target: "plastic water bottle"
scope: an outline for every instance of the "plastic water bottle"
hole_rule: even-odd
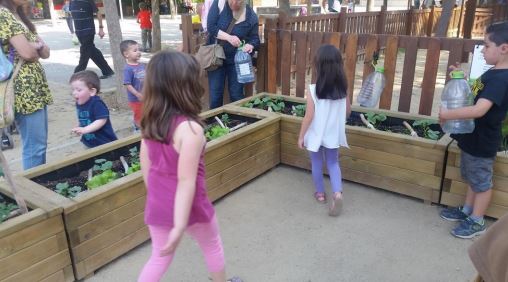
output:
[[[442,107],[449,109],[455,109],[473,105],[473,96],[468,83],[464,78],[464,72],[459,70],[450,72],[451,78],[445,85],[441,98]],[[445,133],[456,134],[469,133],[473,132],[475,126],[473,119],[460,119],[458,120],[448,120],[444,123],[442,128]]]
[[[238,48],[234,59],[236,70],[237,75],[237,79],[239,83],[246,83],[253,82],[255,79],[251,55],[247,53],[242,50],[244,45],[245,44],[241,44],[239,48]]]
[[[385,86],[384,67],[378,66],[380,67],[375,66],[375,71],[368,75],[365,80],[363,84],[359,94],[357,100],[361,107],[365,107],[372,108],[376,106],[382,93]]]

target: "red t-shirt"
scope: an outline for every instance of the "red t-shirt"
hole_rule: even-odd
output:
[[[151,12],[147,10],[140,10],[138,13],[137,17],[140,24],[140,27],[143,29],[151,29],[152,27],[151,16]]]

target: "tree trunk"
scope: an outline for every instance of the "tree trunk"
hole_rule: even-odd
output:
[[[127,96],[125,94],[123,88],[123,70],[125,62],[125,59],[121,53],[119,47],[122,40],[122,33],[118,14],[117,1],[103,1],[104,9],[106,17],[107,26],[109,38],[111,52],[113,59],[113,65],[115,73],[116,83],[116,87],[115,98],[117,105],[114,105],[120,108],[128,108]]]
[[[156,52],[161,50],[161,36],[160,19],[160,15],[159,0],[151,0],[152,10],[152,52]]]
[[[171,0],[167,1],[169,2],[171,14],[171,19],[174,19],[177,14],[177,11],[176,0]]]
[[[437,24],[436,32],[435,36],[438,37],[446,37],[450,20],[451,18],[455,3],[455,0],[443,0],[442,8],[442,12]]]
[[[367,12],[369,12],[373,10],[374,6],[374,0],[367,0],[366,9]]]
[[[285,13],[289,16],[291,15],[290,10],[290,5],[289,0],[279,0],[279,12],[281,12]]]

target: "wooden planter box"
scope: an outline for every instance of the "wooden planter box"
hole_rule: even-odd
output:
[[[119,155],[113,157],[115,151],[123,147],[135,146],[139,141],[139,134],[131,137],[120,140],[70,156],[60,161],[42,166],[26,171],[19,180],[22,185],[36,191],[38,196],[47,200],[53,204],[63,208],[63,215],[71,253],[73,261],[75,279],[81,279],[92,274],[97,269],[149,239],[148,230],[144,223],[145,188],[140,171],[134,173],[79,195],[74,198],[67,198],[37,183],[32,179],[41,178],[60,179],[59,177],[65,175],[74,175],[85,167],[92,167],[94,158],[118,159]]]
[[[74,281],[71,261],[62,216],[62,209],[46,202],[28,189],[19,189],[30,209],[28,213],[10,219],[0,224],[0,281]],[[0,185],[0,192],[6,196],[13,198],[9,189],[3,181]]]
[[[443,190],[441,200],[441,204],[453,206],[463,205],[468,187],[466,183],[462,180],[460,172],[460,151],[455,141],[448,147],[448,156],[446,166],[446,171],[443,186]],[[494,184],[492,197],[490,205],[487,210],[487,215],[498,219],[508,212],[508,154],[502,152],[498,152],[494,166],[493,184]]]
[[[297,143],[298,137],[303,117],[300,117],[277,113],[272,113],[280,116],[280,163],[306,169],[310,169],[311,166],[308,151],[299,149]],[[278,95],[266,93],[262,93],[246,98],[230,104],[228,107],[242,107],[240,108],[261,112],[267,114],[267,111],[259,109],[249,109],[240,106],[256,98],[270,97],[275,98],[280,98],[285,101],[300,104],[305,104],[306,100],[303,98],[287,96],[288,95]]]
[[[209,196],[212,201],[216,200],[277,165],[280,161],[280,129],[279,116],[246,109],[224,107],[205,112],[200,115],[204,118],[208,118],[225,113],[259,119],[258,121],[207,143],[205,157],[207,187]]]
[[[439,196],[445,161],[445,155],[446,149],[451,140],[449,136],[445,135],[436,141],[419,137],[412,137],[408,135],[388,132],[346,125],[346,133],[350,149],[340,149],[340,159],[343,178],[349,180],[421,199],[427,202],[439,203]],[[373,112],[385,114],[385,116],[409,120],[431,119],[426,116],[379,110],[367,109],[353,106],[351,111],[362,112]]]

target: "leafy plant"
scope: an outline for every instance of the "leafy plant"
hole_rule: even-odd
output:
[[[229,133],[229,129],[227,128],[223,128],[219,125],[215,124],[206,128],[205,137],[210,141],[216,139]]]
[[[432,130],[429,125],[437,124],[437,122],[432,120],[424,119],[420,120],[415,120],[412,125],[414,127],[418,127],[422,128],[424,137],[428,139],[435,140],[439,139],[439,136],[440,132],[438,131]]]
[[[139,156],[139,153],[137,147],[134,147],[129,150],[130,158],[130,165],[128,169],[126,174],[128,175],[140,170],[141,168]]]
[[[94,176],[89,180],[85,183],[88,189],[91,190],[98,187],[106,184],[118,178],[118,174],[110,169],[108,169],[99,174]]]
[[[285,104],[282,98],[275,98],[267,97],[259,98],[259,97],[242,105],[243,107],[254,108],[258,108],[267,110],[269,107],[275,112],[280,112],[285,108]]]
[[[95,173],[95,171],[103,172],[112,168],[113,164],[111,161],[107,161],[106,159],[99,159],[95,160],[95,164],[92,169]]]
[[[0,205],[0,222],[2,222],[8,218],[10,217],[11,212],[19,208],[18,207],[16,204],[1,202]]]
[[[368,112],[364,114],[366,115],[365,116],[369,122],[370,123],[375,127],[381,122],[386,120],[387,118],[387,116],[383,114],[380,114],[372,112]]]
[[[224,114],[220,116],[222,117],[220,118],[223,124],[227,127],[228,127],[231,121],[231,120],[228,114]]]
[[[56,192],[63,196],[71,198],[75,197],[79,193],[83,190],[82,189],[80,186],[74,186],[70,187],[67,181],[63,183],[58,183],[55,188],[55,192]]]
[[[295,115],[299,117],[304,117],[306,110],[306,105],[304,104],[299,105],[293,106],[291,111],[292,115]]]

